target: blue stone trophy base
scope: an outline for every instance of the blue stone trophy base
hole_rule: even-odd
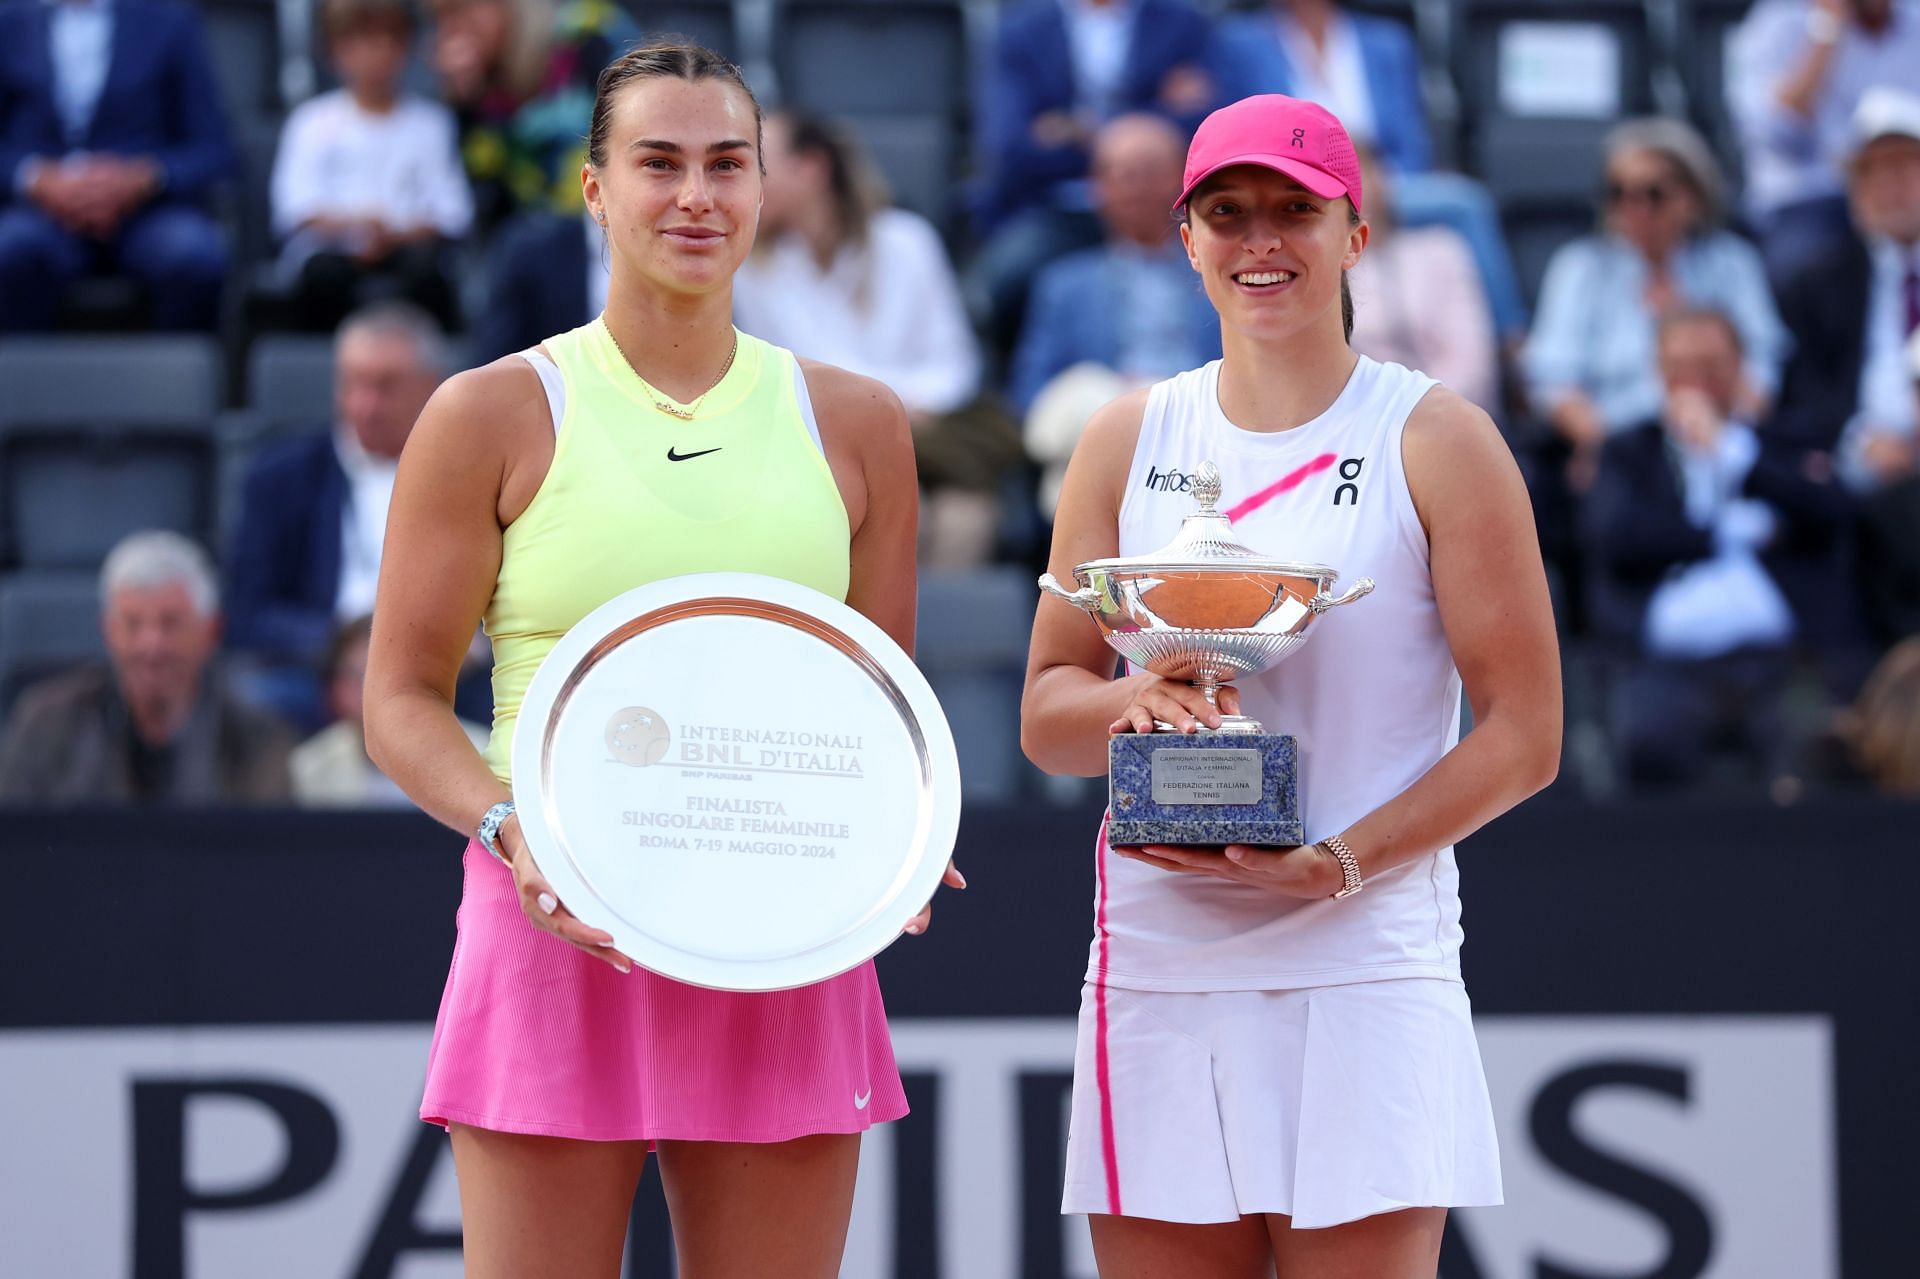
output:
[[[1261,733],[1117,733],[1110,738],[1108,842],[1113,845],[1223,846],[1229,844],[1292,846],[1304,842],[1297,792],[1297,742],[1293,736]]]

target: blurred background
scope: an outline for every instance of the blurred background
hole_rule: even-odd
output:
[[[743,330],[888,382],[912,414],[923,495],[919,658],[954,723],[968,800],[959,857],[978,889],[880,962],[917,1117],[869,1139],[849,1276],[1091,1276],[1083,1229],[1054,1215],[1099,782],[1041,776],[1018,753],[1018,691],[1060,473],[1090,412],[1115,394],[1218,356],[1218,333],[1168,220],[1189,132],[1213,107],[1257,91],[1318,99],[1363,146],[1372,243],[1354,278],[1357,350],[1431,372],[1493,414],[1528,479],[1562,636],[1569,731],[1556,786],[1464,846],[1467,958],[1508,1161],[1509,1206],[1455,1215],[1443,1275],[1792,1279],[1913,1273],[1896,1228],[1920,1116],[1909,1096],[1920,1032],[1909,921],[1920,776],[1920,5],[1910,0],[688,0],[0,0],[0,864],[14,888],[0,908],[0,1272],[12,1275],[456,1275],[459,1221],[443,1139],[410,1119],[451,937],[459,838],[426,824],[365,758],[358,693],[393,466],[419,408],[443,378],[589,320],[605,298],[604,254],[576,178],[597,70],[646,35],[687,34],[737,59],[769,112],[763,232],[735,290]],[[485,636],[477,636],[458,705],[479,740],[491,715]],[[629,1270],[670,1274],[665,1228],[645,1192]]]

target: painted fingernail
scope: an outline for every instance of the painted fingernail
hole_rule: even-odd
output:
[[[957,882],[957,887],[963,890],[968,886],[966,878],[955,866],[952,871]]]
[[[611,939],[596,941],[595,945],[601,948],[611,948],[616,943]]]
[[[557,898],[549,892],[541,892],[537,898],[537,903],[542,912],[551,916],[557,909],[558,905]]]
[[[905,926],[904,932],[913,935],[920,935],[922,931],[921,926],[916,923],[910,923]]]
[[[631,965],[623,962],[616,962],[614,965],[619,972],[623,974],[630,974],[631,970]]]

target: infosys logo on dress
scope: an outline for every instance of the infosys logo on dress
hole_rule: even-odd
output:
[[[1145,481],[1145,487],[1150,490],[1163,493],[1185,493],[1189,491],[1193,478],[1191,474],[1176,469],[1160,470],[1150,464],[1149,473]]]

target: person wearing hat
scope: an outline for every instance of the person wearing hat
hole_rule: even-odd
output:
[[[1349,134],[1327,110],[1286,96],[1261,94],[1214,112],[1191,142],[1176,210],[1188,259],[1218,314],[1224,358],[1122,396],[1095,413],[1066,471],[1049,566],[1062,579],[1087,560],[1161,549],[1195,506],[1183,477],[1216,463],[1235,537],[1263,556],[1322,563],[1378,583],[1368,600],[1321,616],[1311,641],[1279,666],[1221,689],[1217,708],[1190,685],[1135,671],[1113,679],[1113,654],[1084,613],[1049,597],[1038,605],[1022,714],[1022,748],[1046,772],[1090,776],[1106,772],[1111,733],[1152,731],[1157,720],[1191,734],[1241,711],[1299,741],[1299,786],[1308,842],[1284,848],[1118,847],[1095,837],[1096,922],[1083,990],[1063,1211],[1089,1214],[1101,1276],[1363,1274],[1372,1279],[1432,1279],[1448,1207],[1499,1203],[1503,1194],[1490,1105],[1459,967],[1460,905],[1452,844],[1550,782],[1559,762],[1562,699],[1551,609],[1524,481],[1487,414],[1425,375],[1354,353],[1346,275],[1367,250],[1366,192]],[[1474,709],[1475,732],[1459,737],[1462,690]]]
[[[1901,531],[1914,528],[1903,508],[1920,499],[1920,416],[1903,353],[1920,329],[1920,94],[1886,87],[1864,95],[1855,114],[1847,168],[1849,207],[1856,235],[1794,276],[1781,289],[1782,310],[1792,329],[1795,354],[1786,371],[1779,408],[1766,429],[1777,440],[1832,453],[1837,470],[1865,507],[1861,568],[1874,628],[1888,641],[1920,625],[1920,594],[1898,586],[1920,541]]]

